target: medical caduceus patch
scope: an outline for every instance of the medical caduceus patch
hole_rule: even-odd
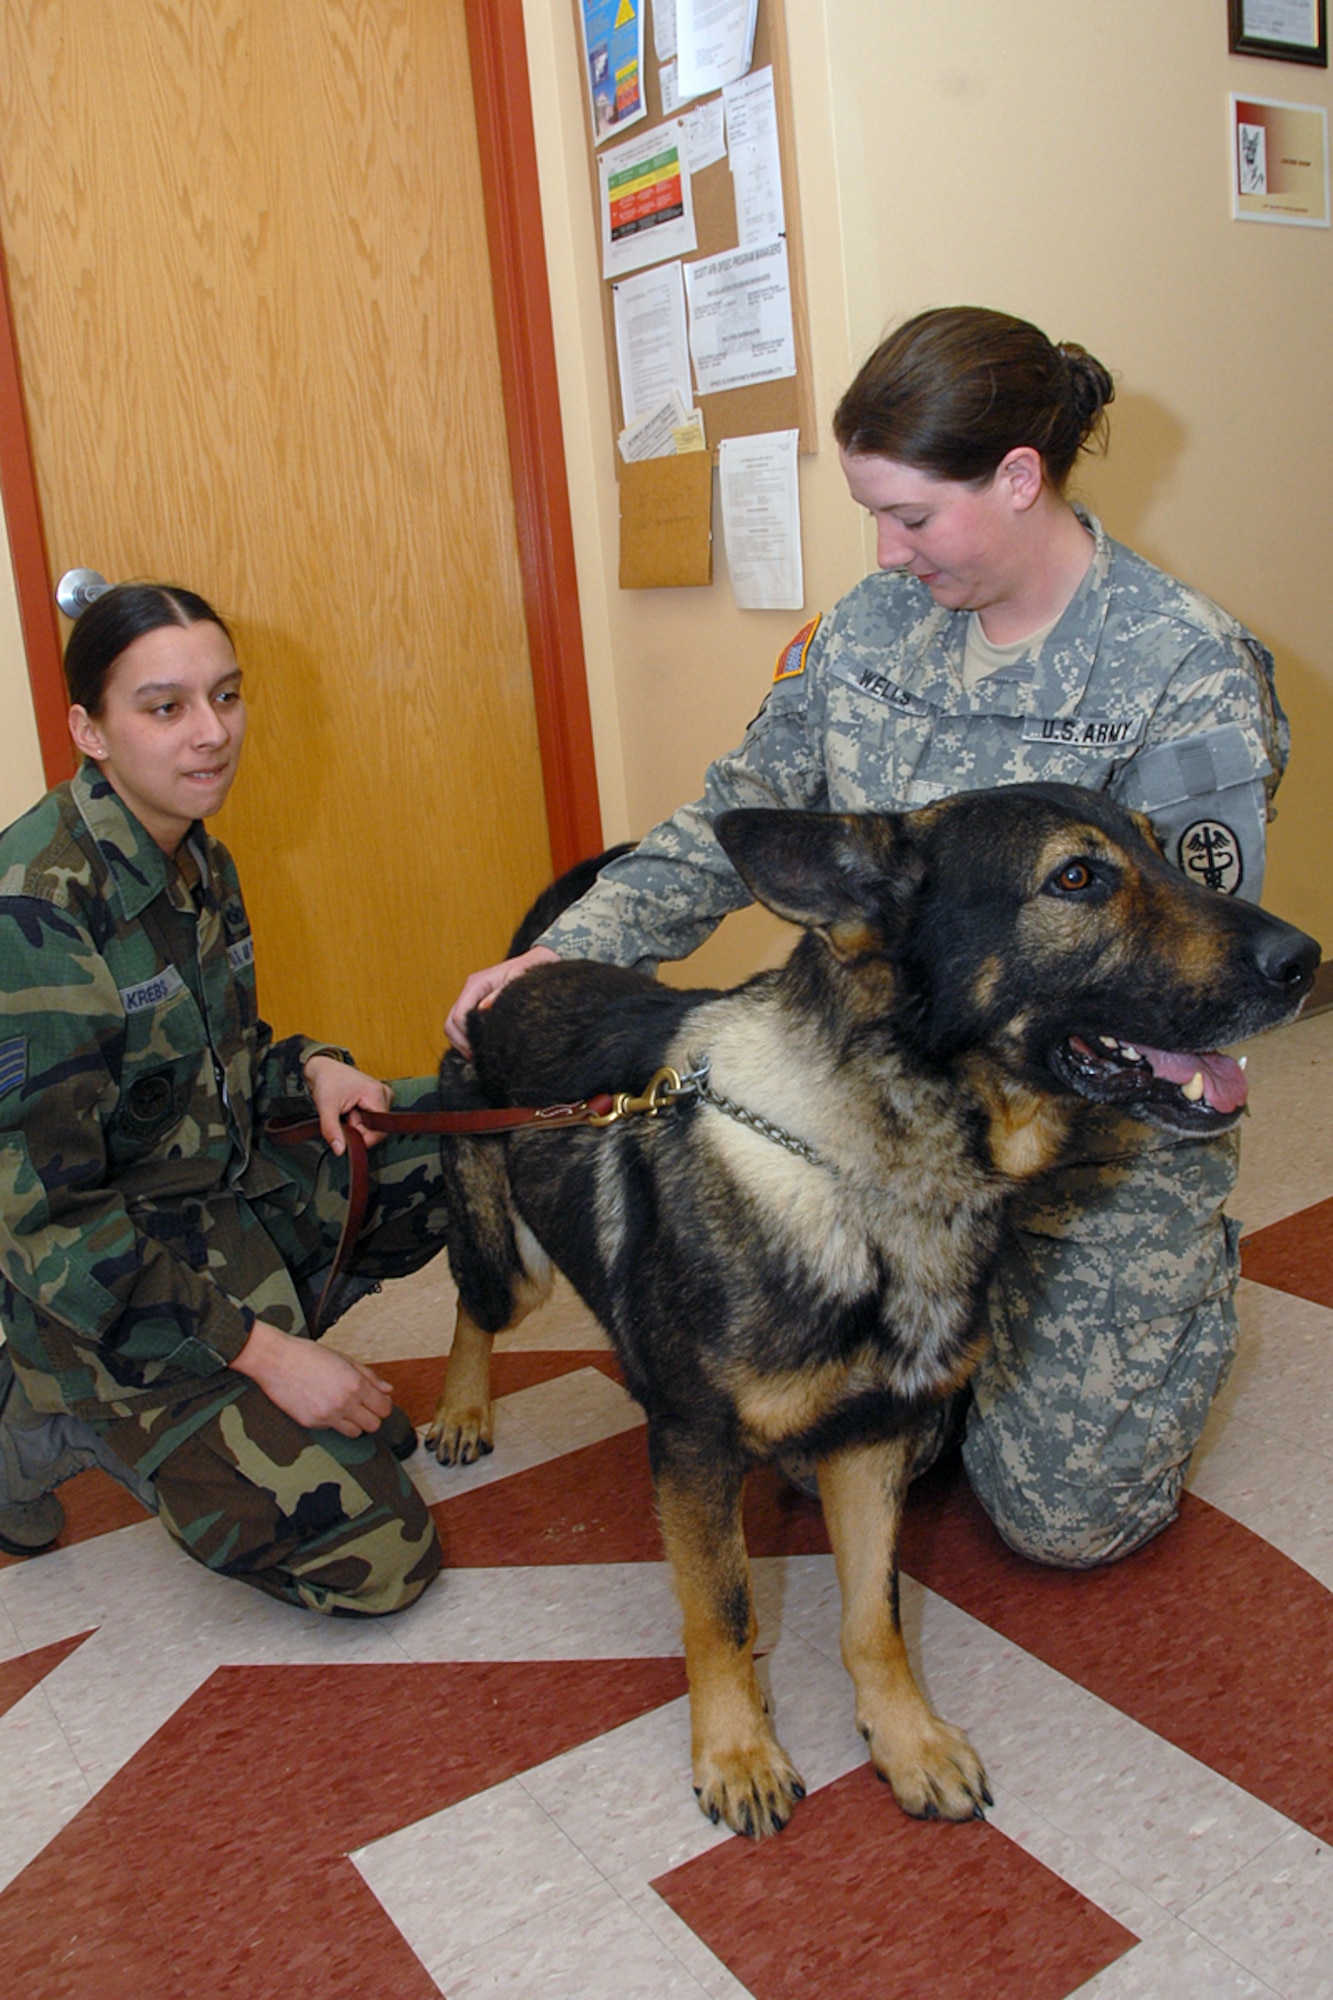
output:
[[[1239,842],[1234,832],[1220,821],[1201,820],[1186,828],[1180,838],[1178,849],[1179,867],[1190,879],[1203,886],[1229,894],[1237,893],[1243,877],[1243,861]]]

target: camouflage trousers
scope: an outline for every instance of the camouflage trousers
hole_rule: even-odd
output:
[[[162,1463],[152,1480],[162,1524],[187,1553],[205,1566],[295,1605],[337,1615],[390,1613],[412,1603],[440,1571],[442,1556],[431,1513],[391,1451],[372,1434],[349,1439],[332,1430],[308,1431],[284,1414],[252,1383],[190,1436]],[[106,1441],[115,1448],[117,1425],[111,1424]]]
[[[184,1435],[150,1472],[161,1521],[183,1549],[201,1564],[297,1605],[335,1614],[383,1614],[409,1605],[438,1573],[442,1558],[432,1516],[399,1462],[374,1433],[349,1439],[330,1429],[307,1430],[287,1416],[253,1383],[229,1370],[191,1386],[170,1411],[167,1422]],[[445,1247],[440,1139],[413,1135],[386,1138],[369,1153],[373,1191],[349,1275],[333,1305],[333,1316],[377,1283],[418,1269]],[[299,1199],[252,1205],[283,1258],[306,1319],[274,1309],[273,1322],[304,1335],[338,1242],[347,1203],[348,1164],[317,1143],[283,1155],[299,1180]],[[139,1419],[123,1418],[97,1424],[110,1448],[130,1466],[141,1462],[145,1435]],[[432,1101],[434,1078],[394,1082],[395,1108],[424,1108]]]
[[[1061,1566],[1084,1567],[1116,1560],[1172,1521],[1193,1449],[1235,1352],[1238,1225],[1222,1215],[1239,1163],[1239,1134],[1189,1141],[1109,1115],[1096,1121],[1078,1159],[1031,1185],[1017,1206],[988,1303],[991,1348],[974,1376],[962,1458],[972,1486],[1006,1542],[1032,1559]]]

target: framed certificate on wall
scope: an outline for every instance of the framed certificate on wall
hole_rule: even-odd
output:
[[[1228,0],[1230,52],[1328,67],[1327,22],[1327,0]]]

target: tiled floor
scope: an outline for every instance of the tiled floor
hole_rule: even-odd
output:
[[[756,2000],[1064,2000],[1333,2000],[1333,1013],[1255,1044],[1240,1212],[1248,1227],[1241,1358],[1206,1433],[1180,1523],[1137,1559],[1089,1577],[1057,1576],[1008,1557],[960,1485],[923,1483],[907,1527],[905,1619],[933,1699],[982,1749],[998,1803],[986,1827],[910,1823],[868,1774],[838,1653],[836,1591],[817,1507],[761,1478],[747,1509],[771,1689],[782,1736],[811,1790],[786,1833],[757,1849],[709,1826],[693,1804],[676,1616],[651,1517],[641,1425],[590,1322],[567,1293],[519,1331],[502,1358],[498,1450],[482,1467],[445,1472],[418,1455],[412,1469],[436,1505],[450,1567],[414,1611],[383,1623],[321,1622],[201,1573],[111,1485],[90,1474],[70,1485],[67,1544],[37,1561],[0,1564],[0,1992],[9,2000],[362,2000],[475,2000],[657,2000],[754,1995]],[[447,1279],[431,1272],[356,1310],[335,1337],[385,1365],[418,1422],[429,1413],[452,1313]]]

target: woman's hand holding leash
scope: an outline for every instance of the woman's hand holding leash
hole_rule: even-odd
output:
[[[392,1092],[387,1084],[329,1056],[316,1055],[309,1058],[304,1067],[306,1083],[319,1120],[322,1136],[335,1156],[344,1153],[346,1143],[342,1130],[344,1118],[361,1133],[368,1148],[380,1143],[385,1134],[370,1127],[357,1115],[360,1110],[386,1112],[392,1107]]]
[[[520,954],[469,976],[446,1021],[446,1031],[449,1041],[466,1057],[472,1053],[466,1034],[466,1019],[474,1007],[488,1008],[503,987],[536,965],[559,962],[559,954],[539,944]]]

